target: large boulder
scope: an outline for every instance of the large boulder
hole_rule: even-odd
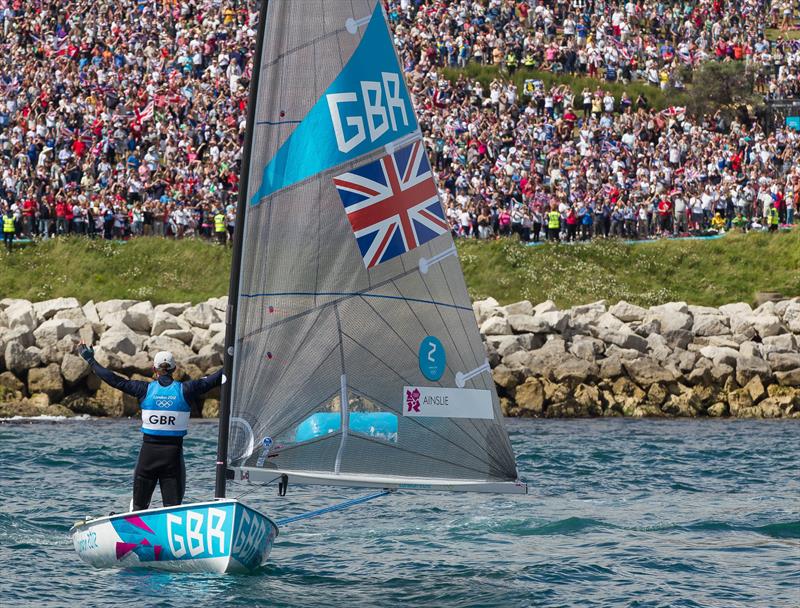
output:
[[[202,418],[217,418],[219,415],[219,408],[220,404],[218,399],[212,399],[208,398],[203,401],[202,414]]]
[[[695,315],[691,332],[697,336],[718,336],[732,333],[731,332],[724,317],[717,315]]]
[[[185,344],[191,345],[195,335],[192,331],[184,329],[173,329],[169,330],[166,330],[159,335],[179,340]]]
[[[211,324],[220,320],[218,313],[211,305],[205,302],[202,302],[184,311],[182,317],[193,326],[207,329]]]
[[[152,322],[151,335],[155,336],[159,335],[168,330],[188,329],[188,323],[184,321],[183,322],[177,317],[166,311],[155,310]]]
[[[641,307],[629,303],[623,300],[622,300],[610,308],[608,312],[619,320],[624,322],[641,321],[643,320],[647,312],[647,310]]]
[[[94,306],[101,322],[108,323],[106,317],[113,314],[122,313],[139,301],[136,300],[114,299],[98,303]]]
[[[190,358],[195,354],[191,349],[182,342],[178,340],[164,336],[154,336],[146,341],[145,348],[152,357],[159,351],[168,351],[172,353],[177,363]]]
[[[538,314],[532,316],[515,314],[508,317],[508,322],[515,333],[532,333],[536,334],[561,333],[565,330],[569,323],[569,318],[567,314],[563,312],[555,310]]]
[[[792,370],[783,372],[776,372],[775,375],[776,379],[781,386],[785,386],[800,387],[800,368]]]
[[[768,363],[762,359],[754,357],[749,357],[739,356],[736,360],[736,381],[741,386],[746,385],[754,376],[758,376],[762,381],[766,382],[772,376],[772,371]]]
[[[508,368],[502,364],[492,369],[492,376],[495,383],[499,389],[509,395],[514,396],[514,390],[521,380],[521,374]]]
[[[90,369],[88,364],[79,356],[68,353],[64,355],[61,364],[61,374],[68,384],[74,385],[88,375]]]
[[[214,298],[214,297],[208,299],[207,302],[211,306],[218,311],[224,314],[227,309],[228,303],[228,296],[227,295],[219,297]]]
[[[78,341],[76,335],[68,335],[63,338],[54,344],[49,344],[41,348],[40,356],[43,364],[46,365],[53,363],[61,364],[63,359],[66,354],[75,352]]]
[[[725,365],[735,366],[740,354],[738,350],[732,348],[726,347],[707,346],[700,349],[700,354],[704,357],[710,360],[716,365],[726,364]]]
[[[738,315],[740,316],[749,315],[753,312],[752,308],[748,303],[732,303],[723,305],[718,308],[721,314],[728,316]]]
[[[553,377],[554,380],[561,383],[583,383],[596,378],[599,372],[599,366],[592,362],[572,356],[567,356],[566,358],[554,365],[548,375]]]
[[[513,303],[500,308],[505,312],[505,316],[516,315],[520,315],[533,316],[534,312],[534,308],[531,302],[527,300],[524,300],[519,302]]]
[[[477,300],[473,302],[472,308],[478,325],[482,324],[485,320],[491,316],[505,316],[504,312],[500,309],[498,301],[493,298],[489,298],[485,300]]]
[[[121,331],[106,331],[99,341],[98,346],[102,349],[109,352],[131,356],[139,350],[139,346],[129,334]]]
[[[626,328],[623,330],[615,330],[602,327],[598,327],[596,336],[605,343],[611,345],[615,345],[622,349],[631,349],[643,353],[647,351],[648,347],[648,343],[646,339]]]
[[[798,345],[794,335],[790,333],[765,337],[762,340],[762,350],[765,355],[772,353],[796,353],[798,349]]]
[[[52,318],[62,320],[68,320],[79,326],[84,326],[90,322],[86,316],[82,308],[78,307],[73,308],[63,309],[55,314]]]
[[[28,378],[28,388],[31,393],[42,393],[47,394],[51,402],[58,402],[64,394],[63,382],[60,371],[60,365],[53,363],[44,368],[34,368],[29,371]]]
[[[34,346],[26,348],[22,346],[19,342],[11,342],[6,345],[4,356],[6,368],[18,375],[22,375],[28,370],[37,367],[41,362],[41,350]]]
[[[569,352],[579,358],[594,362],[596,358],[604,353],[606,348],[603,341],[595,338],[579,335],[573,337],[571,346],[569,348]]]
[[[119,354],[120,363],[117,369],[128,375],[138,374],[143,375],[151,374],[153,370],[153,362],[150,356],[145,351],[138,351],[133,355]]]
[[[51,318],[60,311],[79,308],[80,305],[77,299],[72,297],[66,298],[61,297],[34,303],[33,308],[36,315],[41,319],[47,320]]]
[[[24,347],[35,346],[35,340],[33,332],[26,326],[20,325],[11,329],[4,329],[0,335],[0,341],[4,346],[12,342],[17,342]]]
[[[507,335],[512,333],[512,329],[507,319],[502,317],[494,316],[496,317],[490,317],[483,322],[480,327],[480,332],[487,336],[494,335]]]
[[[636,359],[624,360],[623,365],[629,377],[640,386],[645,388],[657,382],[673,382],[676,378],[675,373],[671,370],[661,365],[656,361],[648,357],[643,357]]]
[[[164,312],[170,315],[175,316],[179,316],[184,312],[191,306],[191,302],[185,302],[181,303],[177,303],[159,304],[154,307],[154,312]]]
[[[124,324],[137,332],[150,333],[153,321],[154,311],[152,304],[148,301],[144,301],[136,304],[126,309],[123,319]]]
[[[98,415],[112,417],[132,416],[138,412],[138,402],[135,398],[125,394],[109,385],[102,383],[92,400],[92,404]]]
[[[558,311],[558,308],[555,303],[551,300],[547,300],[534,306],[534,313],[535,315]]]
[[[9,393],[13,394],[17,392],[24,394],[26,393],[26,388],[24,383],[11,372],[7,371],[0,373],[0,398],[5,393]]]
[[[662,331],[661,334],[669,346],[674,349],[687,349],[688,345],[693,342],[694,335],[689,330],[672,330],[668,331]]]
[[[783,322],[787,325],[788,330],[796,334],[800,334],[800,301],[791,301],[786,307],[782,314]]]
[[[42,348],[49,345],[53,345],[66,336],[77,334],[80,326],[71,320],[53,319],[45,321],[36,328],[33,333],[36,340],[36,345]]]
[[[9,328],[24,327],[31,331],[35,329],[37,325],[37,319],[33,307],[29,301],[18,301],[5,309],[6,320]]]
[[[767,357],[768,361],[775,372],[784,372],[799,368],[800,368],[800,353],[770,353]]]
[[[90,323],[94,323],[98,324],[102,322],[97,311],[97,309],[93,300],[89,300],[82,308],[82,312]]]
[[[545,397],[544,388],[541,382],[535,378],[529,378],[523,383],[516,387],[515,396],[515,401],[523,416],[539,416],[543,414]]]

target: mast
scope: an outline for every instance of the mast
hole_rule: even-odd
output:
[[[226,380],[221,389],[216,467],[215,498],[224,498],[226,494],[226,480],[233,369],[233,354],[235,350],[236,324],[244,229],[244,221],[248,202],[247,198],[250,173],[250,162],[261,67],[267,10],[270,0],[261,0],[257,40],[253,64],[248,103],[248,113],[239,184],[236,220],[234,231],[233,254],[230,279],[228,304],[226,312],[226,333],[224,347],[224,373]]]

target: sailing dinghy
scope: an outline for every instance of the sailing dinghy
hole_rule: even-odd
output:
[[[281,524],[359,503],[386,494],[382,491],[338,506],[277,521],[226,496],[226,481],[279,482],[282,495],[293,483],[398,489],[525,493],[528,487],[518,479],[515,461],[451,234],[440,201],[413,107],[380,0],[272,0],[262,4],[242,167],[225,345],[226,383],[222,386],[215,501],[112,516],[81,522],[72,529],[75,547],[82,559],[95,566],[146,566],[178,570],[228,571],[253,569],[265,562]]]

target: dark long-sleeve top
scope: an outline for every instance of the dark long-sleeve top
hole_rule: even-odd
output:
[[[90,364],[92,371],[110,386],[138,399],[140,404],[145,399],[150,381],[129,380],[111,371],[93,360]],[[200,379],[187,381],[182,383],[183,395],[187,402],[194,407],[199,397],[222,383],[223,370],[222,369]],[[169,386],[174,380],[170,374],[161,374],[157,380],[162,386]]]

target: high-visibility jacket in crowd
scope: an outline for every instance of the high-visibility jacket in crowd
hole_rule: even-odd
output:
[[[777,209],[773,208],[769,210],[769,220],[770,224],[774,225],[778,225],[779,223],[779,213]]]
[[[552,229],[556,229],[560,228],[560,213],[557,211],[550,211],[548,214],[548,228]]]
[[[220,233],[226,231],[225,222],[225,215],[220,213],[219,213],[214,216],[214,220],[215,232]]]
[[[14,219],[13,217],[3,216],[3,233],[15,233],[15,228]]]
[[[506,58],[506,65],[509,67],[516,67],[517,63],[517,58],[515,54],[513,53],[509,53]]]

